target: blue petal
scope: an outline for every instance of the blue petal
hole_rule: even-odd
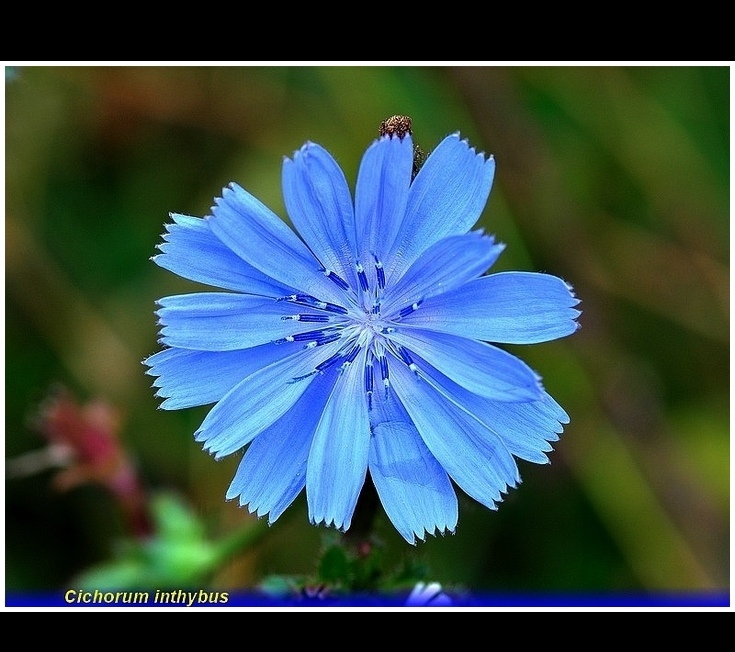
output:
[[[385,262],[401,226],[405,213],[411,179],[411,174],[413,163],[413,146],[410,136],[402,138],[385,136],[372,144],[366,151],[362,159],[358,173],[355,194],[355,219],[362,264],[368,269],[372,268],[373,261],[371,257],[375,255],[381,262]]]
[[[427,300],[419,309],[403,318],[404,323],[435,331],[453,334],[468,338],[501,343],[528,344],[552,340],[569,335],[578,329],[576,318],[582,313],[572,307],[579,303],[568,284],[559,278],[548,274],[528,272],[503,272],[485,276],[470,282],[454,290]]]
[[[493,265],[505,247],[503,244],[495,244],[494,237],[483,235],[480,230],[466,234],[444,238],[430,247],[417,259],[400,279],[392,286],[381,307],[382,313],[387,314],[428,298],[451,290],[479,277]]]
[[[418,258],[420,254],[436,241],[446,236],[466,233],[478,220],[486,204],[494,178],[495,164],[492,157],[488,158],[469,147],[468,142],[460,140],[457,133],[445,138],[431,153],[411,185],[406,210],[406,215],[386,266],[388,278],[394,280]]]
[[[241,351],[219,351],[215,352],[173,348],[163,350],[147,358],[143,363],[149,367],[146,374],[157,377],[152,386],[159,388],[155,396],[167,399],[160,404],[161,409],[178,409],[209,404],[218,401],[237,384],[250,374],[292,353],[302,345],[298,343],[287,343],[283,345],[268,344]]]
[[[448,400],[424,379],[418,377],[403,364],[393,364],[390,379],[396,392],[430,451],[461,489],[477,501],[491,509],[496,509],[496,503],[502,500],[501,493],[507,492],[508,487],[514,487],[520,479],[515,461],[502,440],[472,415]]]
[[[217,237],[239,256],[261,272],[282,284],[325,301],[338,302],[345,297],[337,286],[327,279],[321,271],[321,266],[301,240],[279,217],[249,193],[233,182],[228,188],[223,189],[222,197],[215,200],[215,205],[212,209],[213,216],[207,219],[210,228]]]
[[[456,527],[458,515],[457,498],[448,475],[429,451],[404,408],[392,392],[385,396],[381,391],[374,395],[373,408],[370,414],[372,433],[369,458],[369,470],[376,489],[387,515],[400,534],[411,544],[415,544],[416,537],[423,540],[426,534],[453,532]]]
[[[541,400],[527,403],[513,404],[491,401],[485,407],[486,411],[482,415],[483,422],[492,426],[492,430],[502,438],[510,452],[517,457],[538,464],[550,463],[546,453],[554,449],[548,442],[557,441],[562,430],[561,423],[567,423],[569,418],[559,421],[549,416],[549,412],[554,410],[555,403],[551,395],[545,394]]]
[[[355,285],[356,279],[354,268],[356,260],[355,225],[351,196],[344,174],[332,156],[321,146],[309,142],[294,154],[293,160],[285,159],[283,164],[282,179],[284,200],[290,219],[301,236],[325,269],[337,273],[342,279]]]
[[[297,307],[289,302],[249,295],[229,293],[192,293],[161,298],[158,303],[160,307],[157,313],[161,326],[161,342],[172,347],[217,351],[243,349],[275,341],[295,334],[333,325],[328,322],[316,324],[288,318],[296,315],[303,311],[311,313],[316,311]],[[331,319],[340,317],[324,316]]]
[[[481,396],[500,401],[527,401],[540,399],[543,393],[540,378],[532,369],[517,357],[492,345],[451,335],[417,329],[406,329],[390,335],[391,340],[399,343],[413,353],[417,354],[466,389]]]
[[[286,285],[280,284],[240,258],[216,237],[211,231],[206,220],[199,218],[175,214],[170,214],[175,223],[166,225],[167,233],[163,236],[164,242],[157,247],[162,253],[153,257],[153,261],[161,267],[187,279],[213,286],[245,293],[277,297],[286,295],[292,292]]]
[[[247,449],[226,495],[228,500],[239,496],[240,506],[247,504],[250,512],[256,512],[258,517],[269,514],[269,523],[273,523],[293,501],[305,486],[307,462],[315,430],[335,381],[336,375],[332,368],[323,374],[319,374],[289,410],[279,419],[257,436]]]
[[[195,434],[196,441],[203,442],[205,449],[219,458],[226,456],[245,446],[257,435],[288,411],[304,392],[316,376],[312,375],[297,381],[293,380],[313,370],[319,362],[335,354],[341,343],[337,342],[312,349],[300,350],[248,376],[223,397],[211,410]]]
[[[549,461],[545,453],[551,451],[553,447],[548,443],[558,440],[564,424],[569,423],[569,417],[550,395],[544,392],[540,400],[521,403],[498,402],[481,397],[466,390],[418,358],[417,363],[432,385],[449,401],[470,413],[505,443],[506,448],[516,457],[535,463],[544,464]]]
[[[308,461],[306,482],[309,517],[313,524],[323,523],[343,531],[349,528],[358,497],[366,477],[370,439],[370,427],[364,387],[364,372],[365,356],[362,352],[353,363],[343,370],[326,405],[315,433]]]

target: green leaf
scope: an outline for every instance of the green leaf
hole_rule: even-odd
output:
[[[348,586],[350,585],[350,564],[346,552],[341,546],[336,545],[328,548],[322,557],[319,567],[319,577],[321,581],[334,584]]]

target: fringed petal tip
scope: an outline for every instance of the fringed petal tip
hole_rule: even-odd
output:
[[[267,512],[265,511],[258,511],[257,505],[253,503],[252,495],[249,499],[242,484],[236,477],[230,484],[225,495],[225,501],[229,503],[237,501],[237,506],[241,509],[247,509],[249,514],[255,514],[256,518],[260,521]]]
[[[307,140],[301,147],[296,150],[294,150],[291,158],[284,156],[284,163],[286,162],[295,161],[303,155],[307,154],[309,150],[315,147],[319,147],[313,141]]]
[[[220,205],[225,202],[230,201],[233,199],[237,199],[238,195],[247,195],[247,192],[237,183],[232,181],[223,187],[220,196],[213,199],[214,205],[210,206],[210,214],[204,217],[205,221],[214,217],[215,212]]]
[[[437,527],[435,524],[431,529],[427,528],[424,528],[420,531],[416,531],[414,534],[416,535],[413,542],[409,542],[413,545],[417,545],[417,542],[425,543],[428,536],[436,538],[438,534],[444,533],[445,528]]]
[[[571,298],[570,307],[578,305],[582,301],[576,295],[574,288],[571,283],[560,277],[560,279],[563,283],[569,293]]]
[[[434,538],[440,537],[438,536],[444,537],[448,534],[453,535],[456,533],[456,526],[452,528],[445,525],[443,526],[434,526],[431,530],[427,529],[423,529],[419,531],[412,532],[412,538],[410,539],[404,535],[404,538],[410,545],[417,546],[419,542],[425,544],[429,535]]]
[[[396,140],[400,143],[407,143],[407,146],[413,147],[413,139],[411,134],[407,133],[402,136],[396,133],[388,133],[378,137],[374,142],[373,140],[372,146],[382,145],[388,141],[392,141]]]
[[[258,521],[262,520],[268,512],[258,509],[257,505],[255,504],[245,496],[238,490],[234,491],[230,488],[226,495],[226,500],[230,502],[237,500],[238,506],[241,509],[247,509],[248,515],[254,515]],[[275,520],[272,521],[269,517],[268,522],[269,527]]]
[[[570,308],[576,306],[577,306],[581,303],[581,299],[577,297],[573,287],[571,284],[563,279],[561,279],[570,295],[571,299],[570,304]],[[581,323],[579,319],[581,316],[583,311],[579,309],[574,309],[572,318],[575,326],[574,332],[578,331],[581,327]]]
[[[417,546],[419,542],[424,545],[429,537],[436,538],[440,536],[444,538],[447,534],[454,535],[456,531],[456,523],[450,527],[447,523],[433,525],[428,527],[423,526],[419,526],[412,530],[408,529],[404,531],[399,530],[405,541],[413,546]]]
[[[179,224],[187,221],[193,219],[199,219],[195,216],[182,213],[173,212],[169,212],[168,216],[172,222],[163,226],[168,230],[172,224]]]
[[[237,502],[240,509],[247,509],[249,515],[254,515],[258,521],[262,521],[267,516],[267,525],[270,527],[276,522],[277,518],[272,518],[269,512],[258,508],[244,497],[238,490],[233,490],[231,486],[225,497],[226,502]]]
[[[297,149],[293,150],[291,156],[285,155],[282,156],[282,164],[286,165],[292,163],[304,154],[310,149],[317,146],[313,141],[307,140],[302,146]]]
[[[179,409],[179,406],[174,403],[172,405],[172,399],[167,393],[163,393],[163,388],[159,388],[155,393],[154,398],[158,399],[162,399],[160,403],[155,408],[160,411],[165,411],[170,410]]]
[[[447,136],[446,139],[452,138],[457,140],[467,147],[470,152],[476,154],[477,158],[482,158],[484,163],[486,164],[490,163],[494,165],[495,161],[493,154],[488,154],[482,150],[478,151],[476,147],[470,145],[468,138],[462,138],[460,131],[455,131]]]
[[[348,531],[351,524],[351,518],[345,523],[337,523],[336,519],[332,517],[327,520],[327,518],[322,516],[320,517],[309,516],[310,523],[314,526],[323,526],[327,528],[331,527],[344,534]]]
[[[480,227],[471,230],[467,235],[475,236],[477,239],[486,240],[490,244],[497,248],[502,252],[507,246],[505,243],[496,241],[496,234],[486,233],[484,227]]]
[[[230,447],[226,447],[223,449],[220,445],[219,449],[215,447],[216,442],[216,438],[211,441],[208,440],[212,437],[200,431],[197,431],[194,436],[195,441],[202,443],[202,450],[214,458],[214,460],[218,462],[223,460],[237,450]]]

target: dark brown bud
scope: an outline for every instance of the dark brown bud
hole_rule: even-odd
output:
[[[379,129],[380,136],[397,136],[402,140],[407,134],[412,136],[412,121],[410,117],[399,115],[394,115],[381,122]],[[414,179],[428,156],[418,145],[414,143],[414,151],[412,175],[412,180]]]
[[[407,116],[394,115],[381,122],[379,129],[379,133],[381,137],[387,135],[392,136],[397,135],[401,140],[406,134],[411,135],[412,133],[411,127],[412,123],[411,118]]]

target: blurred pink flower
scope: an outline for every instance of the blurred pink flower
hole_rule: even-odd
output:
[[[54,477],[52,486],[61,492],[83,484],[97,484],[111,492],[121,507],[131,530],[137,537],[151,533],[145,492],[142,486],[136,469],[124,448],[119,436],[122,420],[119,411],[105,401],[95,400],[81,406],[67,389],[58,388],[41,405],[35,423],[36,428],[49,443],[49,456],[62,468]]]

